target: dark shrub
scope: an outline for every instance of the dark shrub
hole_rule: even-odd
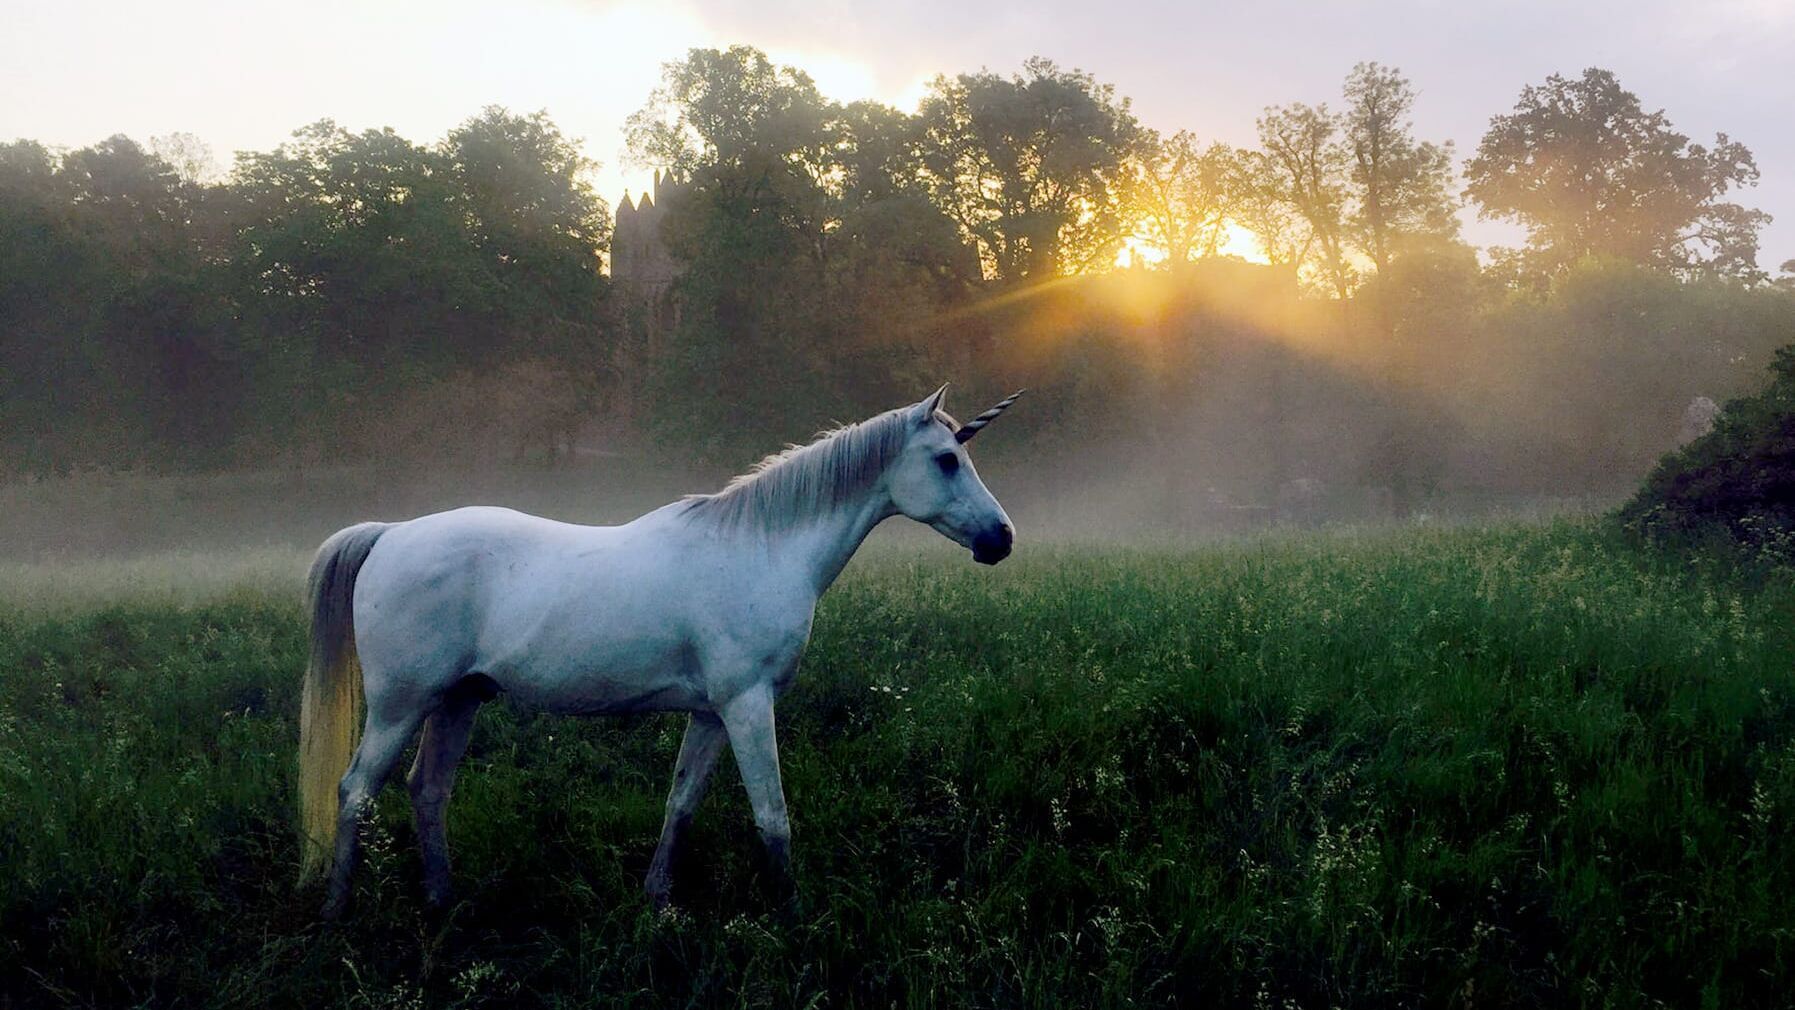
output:
[[[1795,560],[1795,344],[1779,350],[1771,367],[1772,381],[1763,391],[1727,402],[1712,431],[1665,457],[1621,513],[1622,522],[1633,532],[1655,539],[1703,539],[1724,535],[1784,560]]]

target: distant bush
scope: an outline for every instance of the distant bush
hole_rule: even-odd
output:
[[[1772,381],[1763,391],[1727,402],[1712,431],[1662,459],[1636,496],[1621,511],[1622,521],[1632,532],[1654,539],[1702,540],[1726,536],[1779,561],[1795,561],[1795,344],[1779,350],[1771,367]]]

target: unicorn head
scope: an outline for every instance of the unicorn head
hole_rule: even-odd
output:
[[[1015,531],[1011,521],[976,474],[964,445],[1020,396],[1020,391],[962,426],[941,410],[946,385],[925,400],[820,434],[815,441],[770,455],[715,494],[688,496],[681,511],[690,520],[706,520],[723,529],[785,530],[835,516],[854,524],[858,514],[875,523],[897,513],[927,524],[970,551],[981,563],[994,564],[1009,555]],[[851,553],[871,527],[867,524],[846,540]]]
[[[1021,395],[1020,391],[961,426],[942,410],[945,386],[903,412],[911,430],[902,450],[887,468],[885,477],[892,504],[900,514],[928,525],[955,542],[971,550],[974,559],[983,564],[995,564],[1011,554],[1015,529],[1008,516],[980,479],[964,445]]]

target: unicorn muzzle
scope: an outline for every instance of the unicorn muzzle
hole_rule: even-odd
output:
[[[1014,538],[1014,529],[1007,523],[992,529],[982,532],[974,538],[972,549],[974,560],[982,564],[994,565],[1008,557],[1012,550]]]

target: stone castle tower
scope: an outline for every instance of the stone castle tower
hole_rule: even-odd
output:
[[[617,209],[611,248],[611,278],[620,293],[648,309],[651,319],[658,319],[669,306],[672,285],[681,272],[681,267],[671,254],[660,232],[668,204],[679,199],[686,187],[669,172],[655,172],[652,192],[643,194],[635,204],[626,191]]]
[[[615,368],[624,379],[612,404],[622,418],[638,417],[648,409],[642,378],[651,372],[647,365],[660,357],[668,339],[679,325],[680,313],[673,286],[684,267],[671,253],[661,233],[668,208],[676,204],[687,187],[670,172],[656,172],[652,190],[634,201],[626,191],[616,209],[610,252],[610,272],[613,289],[622,308],[630,338],[620,343]]]

